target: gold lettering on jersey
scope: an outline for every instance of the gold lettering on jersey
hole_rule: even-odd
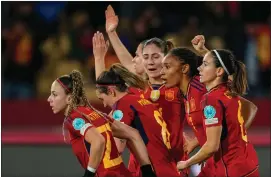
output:
[[[144,95],[142,94],[140,94],[140,98],[144,98]]]
[[[150,97],[153,102],[154,100],[154,102],[158,100],[160,97],[160,90],[152,90],[151,93]]]
[[[137,102],[142,106],[148,105],[152,104],[149,100],[143,99],[141,99]]]
[[[96,120],[96,119],[100,118],[100,116],[97,112],[93,112],[88,115],[88,116],[91,120],[92,121]]]
[[[174,91],[172,90],[166,90],[165,93],[165,99],[168,101],[173,101],[174,99]]]

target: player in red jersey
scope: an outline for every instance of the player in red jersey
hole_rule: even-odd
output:
[[[142,98],[137,95],[128,92],[128,87],[135,87],[144,90],[145,82],[142,78],[130,72],[119,64],[113,64],[109,71],[104,71],[97,79],[97,97],[102,100],[105,106],[110,106],[113,111],[113,117],[118,120],[137,129],[141,136],[147,147],[148,153],[157,176],[161,177],[170,176],[180,176],[179,172],[176,169],[176,162],[171,153],[170,135],[168,130],[167,125],[156,106],[146,99]],[[122,143],[123,148],[126,146]]]
[[[152,171],[146,148],[143,141],[137,131],[116,121],[105,117],[104,115],[97,111],[89,104],[84,91],[81,73],[77,71],[73,71],[70,75],[63,76],[54,81],[51,88],[51,94],[48,100],[54,113],[63,112],[66,116],[63,126],[68,129],[73,151],[83,168],[86,169],[84,177],[95,176],[95,172],[99,176],[132,176],[123,163],[114,141],[113,140],[113,132],[115,136],[129,140],[129,144],[142,166],[141,168],[143,176],[155,176]]]
[[[232,53],[226,50],[212,50],[205,55],[202,65],[198,68],[200,72],[200,80],[206,87],[208,91],[202,99],[201,107],[204,114],[203,119],[204,127],[206,131],[207,141],[201,148],[199,152],[186,161],[182,161],[178,163],[178,169],[184,169],[194,164],[201,162],[205,160],[213,155],[214,166],[213,169],[216,176],[259,176],[258,165],[250,155],[247,147],[248,141],[244,121],[241,110],[242,106],[239,95],[243,94],[246,90],[247,84],[245,68],[243,63],[235,59]],[[230,86],[227,84],[229,75],[233,75],[233,81]]]
[[[184,100],[186,109],[186,118],[188,123],[191,127],[196,137],[192,139],[189,138],[189,141],[186,141],[184,148],[187,153],[191,152],[198,146],[202,146],[206,141],[206,137],[204,128],[202,122],[202,113],[200,107],[200,102],[201,98],[206,92],[205,86],[199,82],[199,78],[197,68],[198,62],[202,60],[202,59],[189,49],[185,48],[176,48],[171,50],[168,55],[164,58],[163,63],[162,77],[165,81],[166,87],[170,87],[178,85],[184,94]],[[249,126],[254,118],[257,111],[257,107],[252,103],[245,99],[241,97],[242,103],[244,106],[245,110],[242,114],[246,120],[246,129]],[[215,174],[212,171],[213,163],[211,158],[207,160],[199,176],[211,176]],[[197,41],[193,41],[198,39],[197,38],[202,36],[197,36],[192,40],[194,48],[201,54],[204,55],[204,53],[208,52],[204,45],[204,41],[201,40]],[[250,154],[255,154],[255,150],[252,148],[252,153]],[[244,113],[246,110],[250,114]],[[250,143],[248,147],[253,147]],[[256,156],[255,161],[258,160]]]
[[[173,46],[172,42],[162,40],[158,38],[154,38],[148,41],[143,42],[137,47],[136,56],[134,59],[122,43],[117,35],[116,30],[118,23],[118,18],[115,13],[112,7],[108,6],[106,13],[106,30],[112,45],[121,63],[130,71],[144,78],[147,74],[148,79],[148,83],[147,92],[139,91],[139,93],[137,89],[135,93],[152,101],[164,115],[163,116],[168,126],[169,131],[171,135],[171,140],[172,154],[176,161],[185,158],[183,150],[183,135],[184,107],[182,103],[179,98],[180,94],[179,92],[179,88],[174,88],[166,89],[163,84],[163,82],[160,77],[161,65],[162,59],[166,54]],[[101,72],[104,71],[104,57],[95,57],[95,65],[96,77],[98,77]],[[138,165],[133,156],[131,154],[128,167],[129,170],[134,172],[135,176],[141,176],[135,172],[137,172]],[[143,59],[142,53],[143,47],[145,51],[145,59]],[[104,42],[99,42],[98,46],[101,46]],[[135,90],[132,87],[131,91]],[[102,39],[104,38],[100,37]]]

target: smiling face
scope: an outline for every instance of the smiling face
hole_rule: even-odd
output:
[[[181,73],[182,68],[181,67],[182,65],[179,60],[175,57],[171,55],[166,55],[162,61],[162,67],[163,67],[161,71],[162,76],[161,77],[163,80],[166,87],[172,87],[177,86],[180,84],[181,80],[182,76],[181,78],[182,72]]]
[[[145,73],[143,62],[143,57],[142,52],[143,44],[140,44],[137,48],[136,53],[134,54],[136,54],[132,61],[134,63],[133,66],[137,75],[141,75]]]
[[[153,78],[158,78],[161,76],[162,64],[162,60],[164,56],[164,55],[159,47],[158,47],[154,44],[150,44],[146,46],[145,46],[143,50],[143,64],[146,72],[148,76],[148,77]]]
[[[56,81],[55,80],[52,84],[51,89],[51,93],[47,101],[49,102],[51,107],[54,114],[58,113],[66,109],[69,103],[70,97],[70,95],[65,93],[65,91],[60,84]]]

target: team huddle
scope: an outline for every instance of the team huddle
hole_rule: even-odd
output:
[[[256,114],[257,108],[254,104],[242,97],[246,93],[247,85],[245,66],[242,62],[238,61],[230,51],[222,49],[216,50],[208,50],[205,46],[204,36],[200,35],[196,36],[191,42],[198,55],[188,48],[176,47],[170,42],[157,38],[153,38],[143,41],[139,44],[134,59],[121,42],[116,31],[118,24],[118,18],[112,7],[108,6],[105,12],[106,20],[106,32],[120,62],[112,65],[108,71],[105,70],[105,57],[109,44],[100,32],[95,33],[93,39],[93,52],[95,60],[96,88],[97,97],[107,106],[113,109],[108,116],[90,105],[85,93],[81,72],[74,70],[70,74],[59,77],[52,83],[51,94],[48,99],[54,113],[64,112],[65,118],[63,124],[65,138],[69,140],[72,146],[73,152],[85,170],[83,177],[183,177],[189,176],[189,167],[196,164],[201,164],[201,171],[198,176],[213,177],[259,177],[257,154],[246,133]],[[130,152],[128,168],[124,165],[121,155],[126,146]],[[185,120],[193,130],[194,138],[187,136],[184,131]],[[195,155],[189,155],[197,147],[201,147]]]

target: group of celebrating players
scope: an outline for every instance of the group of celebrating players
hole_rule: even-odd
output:
[[[134,59],[120,40],[116,31],[118,24],[118,19],[112,7],[108,6],[105,12],[106,20],[106,31],[110,41],[121,63],[112,65],[108,71],[105,70],[105,56],[110,42],[105,42],[103,34],[99,32],[95,33],[93,39],[93,51],[95,60],[96,86],[97,97],[102,101],[104,105],[112,108],[111,114],[107,115],[92,107],[86,96],[81,73],[75,70],[69,74],[59,77],[52,83],[51,94],[48,99],[54,113],[64,112],[65,117],[64,122],[64,136],[69,139],[74,153],[85,170],[84,177],[175,177],[188,176],[188,170],[190,166],[200,163],[202,167],[199,176],[234,177],[244,176],[259,177],[257,154],[253,146],[248,140],[246,132],[253,120],[258,108],[252,103],[241,97],[246,93],[247,85],[245,67],[243,63],[237,60],[230,51],[222,49],[209,51],[204,45],[204,36],[198,35],[192,41],[192,45],[200,55],[195,54],[191,49],[180,47],[174,48],[173,43],[157,38],[152,38],[141,42],[138,47]],[[121,154],[126,146],[131,150],[128,169],[124,165]],[[185,119],[193,130],[195,138],[187,137],[183,128]],[[200,150],[194,155],[189,157],[190,153],[200,145]]]

